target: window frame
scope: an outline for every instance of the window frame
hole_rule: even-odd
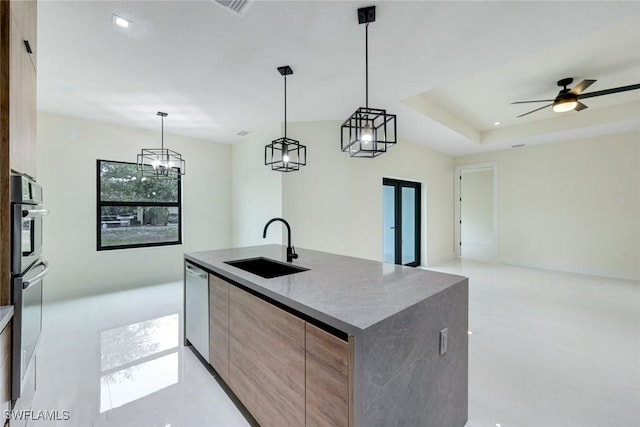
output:
[[[159,202],[137,201],[101,201],[101,162],[134,165],[137,163],[102,159],[96,159],[96,228],[97,232],[96,239],[96,250],[100,251],[139,248],[178,245],[182,245],[182,185],[181,174],[177,178],[177,202]],[[139,243],[120,245],[106,246],[102,246],[101,208],[106,206],[121,207],[178,207],[178,239],[174,241],[161,242]]]

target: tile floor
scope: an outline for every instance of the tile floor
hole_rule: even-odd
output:
[[[470,276],[470,312],[469,427],[640,427],[640,282],[610,279],[467,261],[451,261],[434,269]],[[44,306],[44,327],[37,364],[38,389],[33,404],[33,410],[69,410],[69,421],[30,421],[28,427],[51,426],[78,427],[101,426],[170,427],[232,427],[250,425],[191,351],[182,347],[182,309],[181,284],[173,283],[51,304]]]

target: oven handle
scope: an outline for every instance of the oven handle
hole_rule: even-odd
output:
[[[44,270],[32,278],[28,280],[22,281],[22,286],[23,290],[25,290],[41,281],[45,276],[49,273],[50,265],[46,260],[40,260],[32,269],[40,265],[44,266]]]
[[[45,209],[25,209],[23,210],[22,211],[22,217],[24,218],[31,217],[31,218],[39,216],[45,216],[49,214],[49,210]]]

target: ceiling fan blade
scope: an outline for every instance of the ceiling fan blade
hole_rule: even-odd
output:
[[[575,111],[580,111],[585,109],[589,107],[579,101],[578,102],[575,108]]]
[[[627,91],[633,90],[640,89],[640,84],[629,85],[620,87],[597,91],[578,95],[578,99],[590,98],[600,96],[617,93]]]
[[[590,80],[586,79],[588,80],[584,80],[577,85],[569,91],[569,93],[577,95],[581,94],[583,91],[597,81],[598,80]]]
[[[512,102],[511,105],[518,104],[532,103],[545,102],[552,102],[555,100],[551,99],[547,99],[549,100],[538,100],[524,101]]]
[[[544,106],[533,110],[526,113],[520,115],[515,118],[519,118],[525,116],[543,109],[549,107],[553,105],[554,104],[549,104]]]

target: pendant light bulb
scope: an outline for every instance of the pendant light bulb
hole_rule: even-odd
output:
[[[285,163],[288,163],[290,161],[290,157],[288,153],[288,151],[285,146],[285,149],[283,151],[282,161]]]
[[[372,141],[373,139],[373,130],[370,124],[368,123],[362,127],[361,132],[361,136],[360,138],[363,143],[368,143]]]

